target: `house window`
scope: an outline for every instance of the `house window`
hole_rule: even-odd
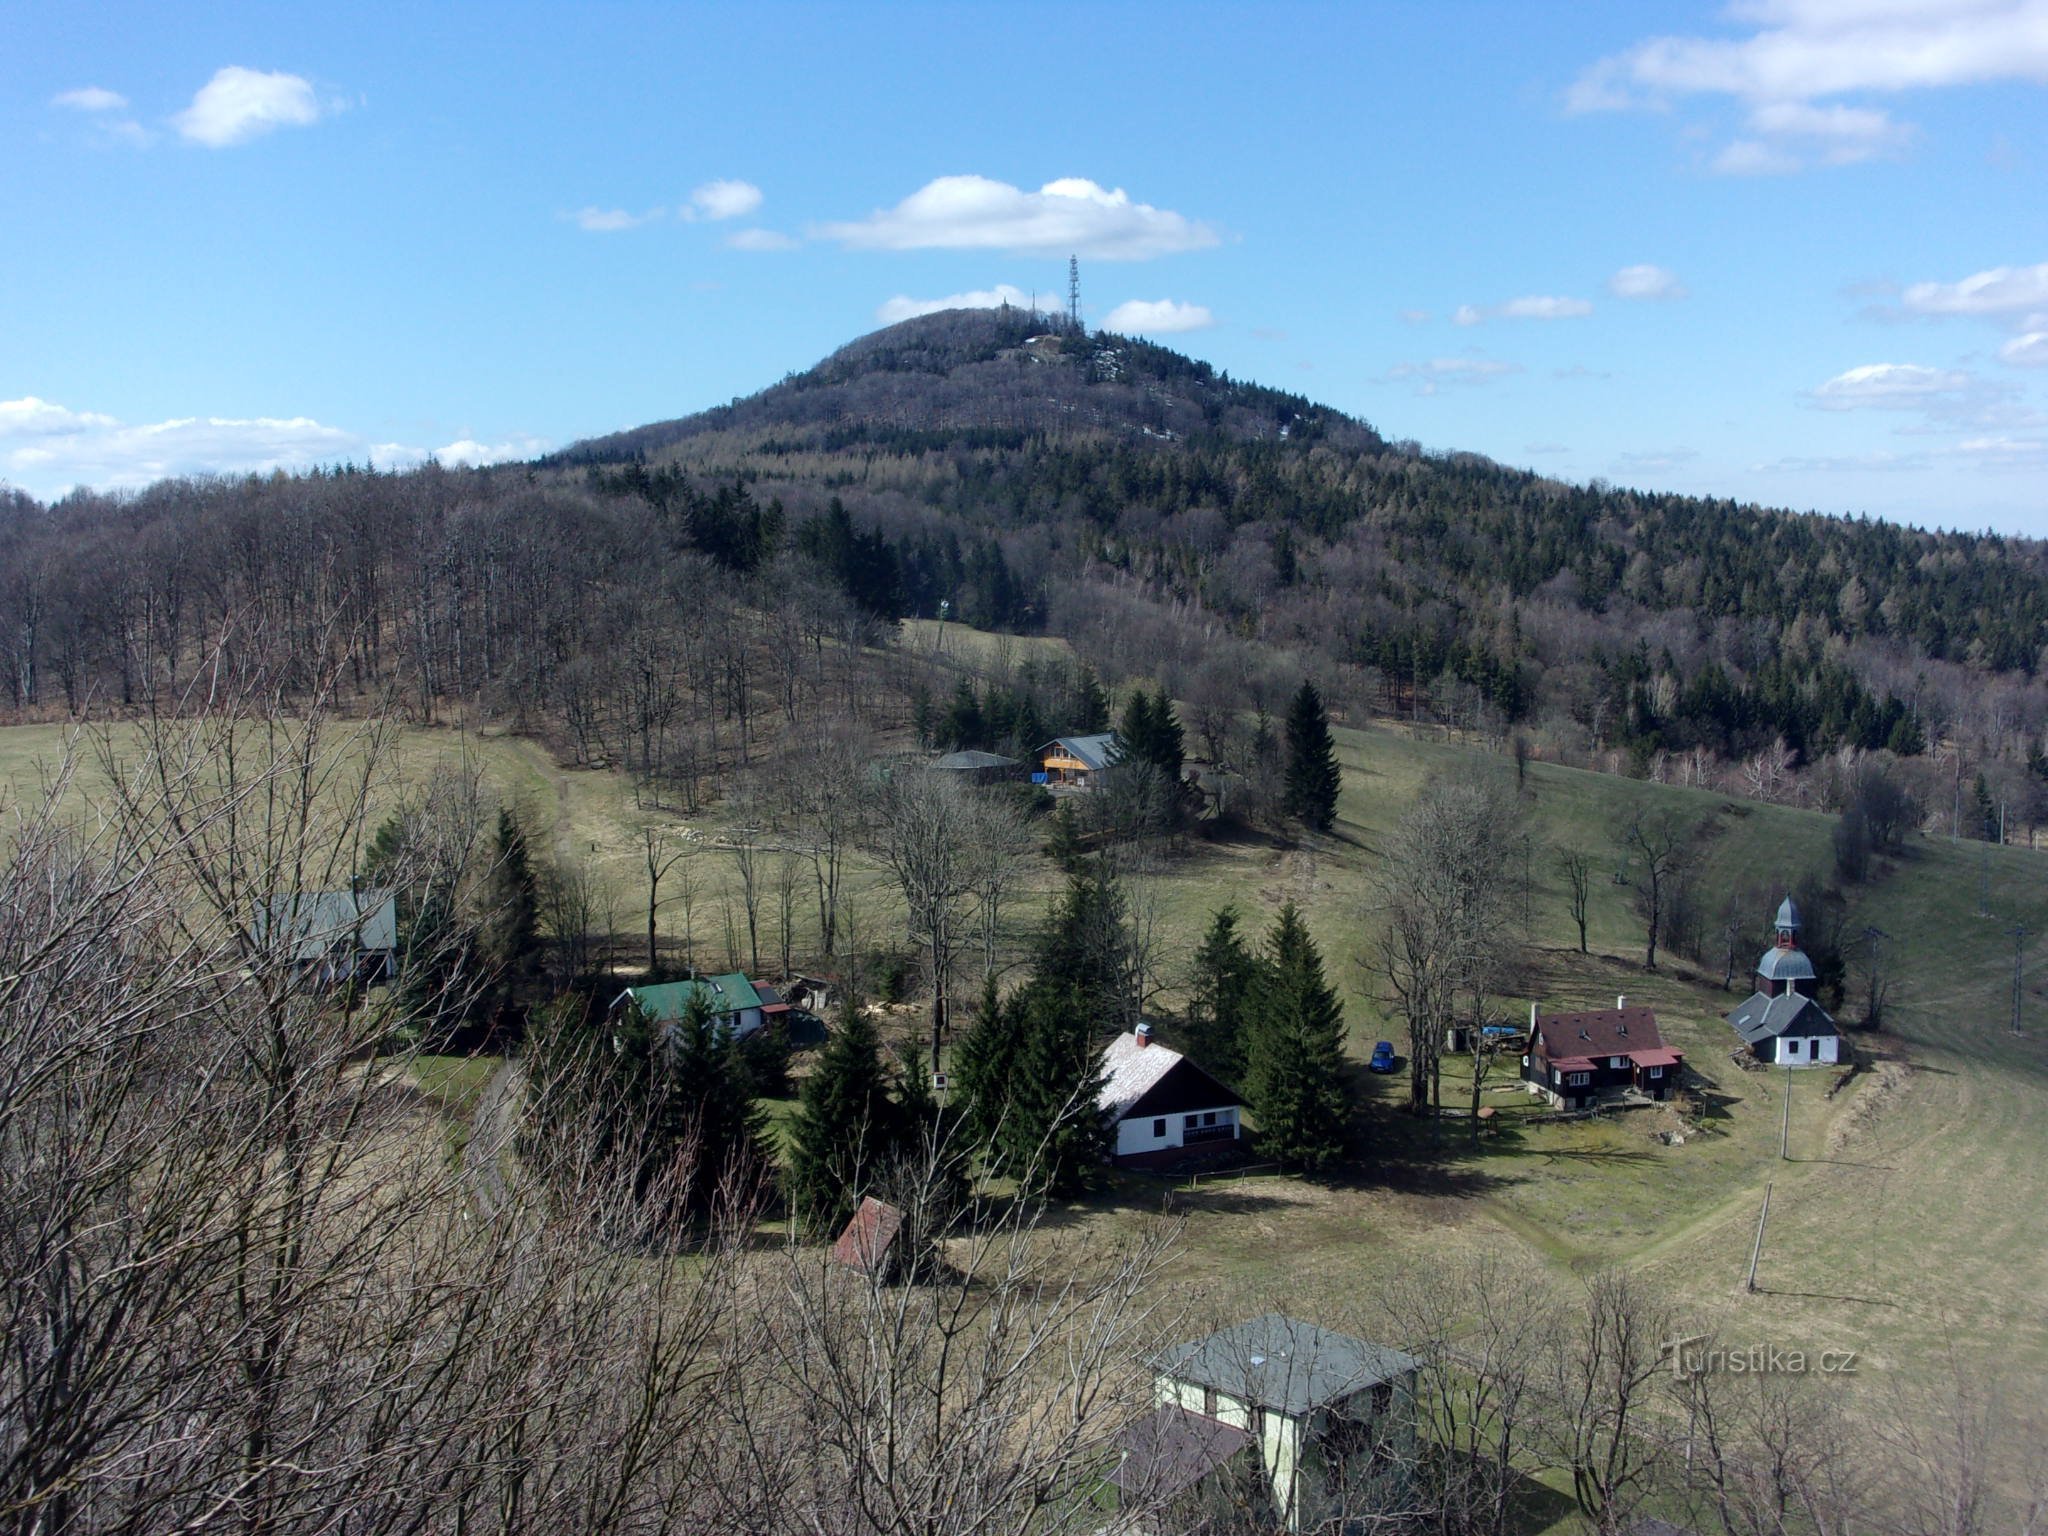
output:
[[[1152,1134],[1155,1139],[1163,1139],[1166,1134],[1167,1123],[1164,1118],[1153,1119],[1152,1126]]]
[[[1627,1058],[1619,1056],[1610,1057],[1610,1069],[1625,1069],[1629,1064]]]
[[[1801,1042],[1797,1040],[1789,1040],[1785,1041],[1786,1053],[1789,1057],[1798,1057],[1801,1053]]]
[[[1567,1075],[1566,1082],[1568,1086],[1582,1086],[1588,1083],[1591,1074],[1584,1072],[1573,1072]]]
[[[1196,1129],[1202,1124],[1199,1114],[1191,1113],[1184,1116],[1184,1128],[1189,1129]]]
[[[1661,1067],[1648,1068],[1646,1075],[1652,1079],[1660,1078],[1664,1075],[1665,1069]]]
[[[1203,1413],[1210,1418],[1216,1417],[1218,1404],[1217,1399],[1217,1393],[1215,1387],[1205,1387],[1203,1391]]]

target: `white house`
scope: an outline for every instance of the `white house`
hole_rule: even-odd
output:
[[[1180,1053],[1153,1042],[1151,1026],[1141,1021],[1131,1034],[1121,1034],[1106,1047],[1100,1059],[1104,1081],[1098,1102],[1103,1118],[1115,1125],[1114,1162],[1131,1167],[1167,1161],[1193,1147],[1239,1140],[1241,1103],[1237,1095]]]
[[[1776,1066],[1805,1067],[1836,1064],[1843,1059],[1842,1040],[1834,1020],[1818,1001],[1816,970],[1796,941],[1801,917],[1789,896],[1781,905],[1776,916],[1776,941],[1757,963],[1757,991],[1727,1018],[1755,1059]]]
[[[1154,1360],[1156,1408],[1121,1436],[1122,1460],[1112,1479],[1126,1505],[1155,1507],[1187,1526],[1269,1491],[1273,1512],[1290,1532],[1361,1520],[1401,1507],[1416,1453],[1415,1390],[1420,1360],[1401,1352],[1275,1313],[1257,1317],[1173,1349]]]

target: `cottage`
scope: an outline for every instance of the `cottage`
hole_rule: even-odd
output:
[[[1177,1160],[1189,1149],[1237,1142],[1240,1136],[1240,1097],[1182,1054],[1153,1042],[1151,1025],[1140,1021],[1132,1033],[1119,1035],[1101,1053],[1103,1083],[1098,1102],[1103,1119],[1114,1127],[1113,1161],[1120,1166],[1144,1167]]]
[[[765,1003],[745,974],[731,973],[672,983],[631,988],[616,996],[611,1006],[616,1011],[630,1002],[638,1005],[652,1023],[670,1024],[681,1020],[694,998],[703,997],[715,1022],[730,1029],[735,1038],[745,1038],[762,1028],[767,1019]]]
[[[1062,736],[1041,746],[1036,750],[1037,771],[1032,774],[1032,781],[1054,787],[1089,789],[1097,776],[1117,760],[1117,736],[1111,732],[1079,736]]]
[[[1170,1350],[1153,1362],[1155,1410],[1122,1432],[1120,1464],[1110,1479],[1126,1503],[1164,1504],[1177,1529],[1198,1512],[1221,1513],[1256,1492],[1291,1532],[1394,1510],[1405,1492],[1416,1452],[1415,1393],[1420,1361],[1407,1354],[1276,1313],[1263,1315]]]
[[[397,971],[397,915],[395,893],[385,888],[334,892],[293,894],[274,897],[255,913],[250,935],[258,951],[273,952],[305,983],[322,986],[353,982],[372,984],[389,980]]]
[[[1842,1058],[1841,1036],[1829,1012],[1818,1002],[1816,969],[1797,942],[1801,921],[1796,905],[1787,896],[1775,918],[1776,938],[1772,948],[1764,952],[1756,967],[1757,991],[1726,1019],[1754,1059],[1771,1065],[1800,1067],[1835,1064]]]
[[[1530,1090],[1562,1108],[1577,1109],[1615,1100],[1665,1100],[1680,1078],[1684,1053],[1665,1045],[1653,1010],[1627,1006],[1627,998],[1618,996],[1615,1009],[1541,1015],[1532,1006],[1529,1051],[1522,1057],[1523,1077]]]

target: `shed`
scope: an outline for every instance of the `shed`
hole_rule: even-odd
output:
[[[864,1197],[830,1251],[833,1260],[871,1278],[891,1278],[901,1269],[902,1259],[897,1247],[905,1217],[900,1209],[872,1196]]]

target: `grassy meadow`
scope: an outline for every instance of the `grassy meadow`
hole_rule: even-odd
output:
[[[1361,1066],[1375,1039],[1405,1040],[1380,1009],[1361,959],[1375,930],[1374,885],[1388,831],[1431,775],[1513,775],[1502,757],[1375,726],[1337,731],[1345,781],[1335,832],[1311,845],[1195,842],[1139,882],[1138,898],[1156,913],[1169,983],[1179,978],[1210,915],[1227,900],[1259,931],[1286,899],[1301,905],[1344,998],[1363,1114],[1354,1173],[1328,1185],[1257,1175],[1182,1188],[1127,1175],[1053,1218],[1072,1237],[1111,1237],[1132,1212],[1171,1208],[1186,1221],[1174,1278],[1190,1316],[1225,1318],[1279,1306],[1372,1335],[1375,1284],[1409,1267],[1461,1254],[1506,1253],[1564,1282],[1597,1266],[1626,1265],[1654,1281],[1693,1332],[1717,1326],[1730,1343],[1858,1350],[1863,1366],[1845,1389],[1877,1416],[1893,1384],[1923,1381],[1953,1362],[2023,1404],[2048,1400],[2048,1198],[2048,1013],[2038,981],[2027,982],[2025,1034],[2008,1030],[2013,923],[2024,923],[2030,976],[2048,959],[2048,859],[2027,851],[1919,838],[1882,878],[1851,894],[1850,932],[1881,925],[1897,982],[1885,1034],[1854,1040],[1870,1066],[1831,1099],[1829,1069],[1793,1075],[1789,1161],[1778,1157],[1786,1075],[1738,1069],[1722,1014],[1740,997],[1672,956],[1647,974],[1629,888],[1612,882],[1618,833],[1636,807],[1675,806],[1711,821],[1710,874],[1777,887],[1828,865],[1831,817],[1531,762],[1522,801],[1536,843],[1524,969],[1515,1006],[1607,1007],[1618,993],[1656,1008],[1668,1040],[1686,1050],[1706,1112],[1696,1128],[1666,1108],[1539,1124],[1504,1061],[1485,1101],[1501,1109],[1502,1131],[1475,1144],[1458,1122],[1420,1126],[1397,1112],[1406,1076],[1370,1077]],[[440,769],[475,764],[558,858],[582,863],[608,895],[623,973],[642,959],[646,896],[641,830],[685,819],[645,802],[620,775],[560,768],[538,744],[500,733],[441,728],[398,731],[374,797],[392,804]],[[747,964],[726,945],[733,861],[713,846],[695,856],[694,947],[699,965]],[[32,803],[71,735],[59,726],[0,729],[0,791]],[[848,915],[862,944],[896,939],[902,919],[884,872],[869,862],[852,879]],[[1570,847],[1596,857],[1588,955],[1580,955],[1553,853]],[[456,1116],[476,1099],[482,1068],[438,1060],[425,1087]],[[1743,1288],[1765,1184],[1773,1195],[1758,1294]],[[1058,881],[1047,864],[1014,914],[1020,942]],[[663,938],[682,944],[674,875],[664,887]],[[1768,906],[1744,946],[1744,969],[1767,942]],[[708,840],[721,828],[717,806],[689,822]],[[1466,1086],[1451,1063],[1445,1102],[1463,1104]],[[953,626],[946,646],[996,643]],[[87,763],[76,792],[90,802],[97,772]],[[801,905],[800,955],[814,919]]]

